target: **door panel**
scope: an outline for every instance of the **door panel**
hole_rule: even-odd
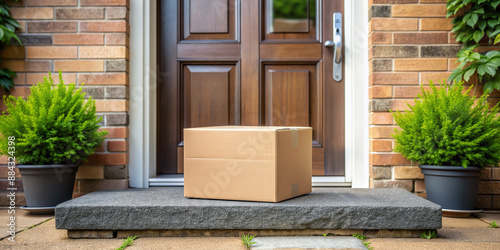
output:
[[[183,68],[184,74],[183,83],[184,103],[183,107],[184,111],[184,128],[210,126],[235,124],[237,119],[237,112],[239,105],[239,99],[237,94],[236,73],[235,65],[185,65]]]
[[[159,34],[160,68],[158,86],[158,174],[183,173],[183,128],[220,125],[309,126],[313,128],[313,175],[344,175],[344,82],[334,82],[332,75],[333,49],[322,46],[325,40],[332,40],[332,13],[343,12],[343,0],[159,0],[160,12]]]
[[[185,40],[197,40],[201,42],[205,40],[234,40],[236,43],[237,37],[237,8],[236,4],[237,0],[182,0],[181,12],[183,17],[181,37]]]
[[[266,71],[265,85],[264,112],[265,122],[264,120],[264,125],[269,126],[309,126],[309,109],[310,111],[309,102],[310,104],[309,95],[310,83],[308,70],[288,69],[279,70],[268,67]]]

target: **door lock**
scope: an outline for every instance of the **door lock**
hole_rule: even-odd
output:
[[[333,41],[325,41],[324,46],[328,48],[333,47],[334,48],[333,55],[333,77],[335,81],[340,82],[342,79],[342,14],[338,12],[333,14]]]

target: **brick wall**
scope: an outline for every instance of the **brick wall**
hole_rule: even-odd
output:
[[[55,74],[61,68],[66,83],[84,84],[84,91],[95,98],[97,110],[104,119],[102,123],[104,129],[109,131],[106,141],[88,161],[79,168],[75,185],[75,196],[102,189],[123,189],[128,187],[128,47],[128,0],[19,0],[18,2],[10,1],[12,15],[24,28],[17,34],[25,47],[11,46],[2,51],[2,66],[10,68],[18,74],[12,94],[16,96],[25,96],[29,94],[29,87],[41,80],[51,71]],[[0,168],[0,206],[8,204],[4,193],[7,187],[6,157],[0,157]],[[24,199],[22,192],[18,192],[18,202]],[[2,103],[1,110],[5,108]],[[21,187],[20,181],[17,186]]]
[[[413,192],[420,196],[425,197],[425,186],[422,174],[416,163],[409,162],[398,154],[393,152],[394,142],[391,136],[396,126],[389,110],[397,110],[402,111],[406,109],[405,101],[412,105],[416,96],[420,91],[420,85],[428,85],[430,80],[436,82],[447,78],[452,70],[456,67],[456,53],[462,47],[455,42],[451,31],[451,19],[446,19],[446,0],[369,0],[369,64],[370,132],[370,186],[375,188],[384,187],[401,187]],[[500,208],[500,168],[486,168],[483,172],[481,179],[477,201],[477,206],[483,208]]]

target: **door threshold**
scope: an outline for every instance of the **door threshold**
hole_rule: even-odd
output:
[[[184,186],[184,174],[163,174],[165,175],[160,175],[153,177],[149,179],[149,187],[159,187],[164,186],[162,187]],[[312,176],[312,187],[351,187],[351,182],[345,182],[345,176]]]

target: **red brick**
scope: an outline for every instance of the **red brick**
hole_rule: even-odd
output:
[[[369,128],[370,136],[370,138],[378,139],[385,138],[391,139],[392,138],[391,134],[395,133],[394,128],[397,128],[394,126],[375,126]]]
[[[77,22],[70,22],[66,21],[62,22],[55,21],[52,21],[48,22],[28,22],[27,25],[27,29],[29,33],[57,33],[57,32],[61,33],[68,32],[72,33],[77,31]]]
[[[488,209],[492,208],[492,195],[477,195],[476,198],[475,202],[475,206],[478,208],[484,209]]]
[[[81,0],[81,6],[127,6],[127,0]]]
[[[374,85],[409,85],[418,84],[418,80],[419,78],[418,73],[410,72],[403,72],[401,73],[374,73],[372,74],[373,82]]]
[[[54,34],[53,41],[54,45],[103,45],[104,43],[104,34]]]
[[[392,141],[388,140],[370,140],[370,151],[375,152],[388,152],[392,151]]]
[[[394,88],[394,97],[397,98],[413,98],[417,97],[420,92],[421,94],[421,87],[403,86],[405,87],[397,86],[395,87]],[[429,87],[424,87],[425,90],[429,90],[431,88]]]
[[[78,0],[23,0],[26,1],[28,6],[58,6],[56,7],[65,6],[75,6],[78,4]]]
[[[402,31],[417,30],[418,28],[418,19],[410,18],[374,18],[370,21],[371,25],[371,27],[370,25],[372,31]]]
[[[52,47],[46,46],[35,46],[33,47],[27,47],[27,58],[30,59],[64,59],[77,58],[77,47],[72,47],[50,46]]]
[[[25,51],[24,47],[20,46],[6,46],[1,52],[1,58],[4,59],[24,59],[25,57]]]
[[[424,176],[421,172],[420,168],[419,167],[409,166],[400,167],[398,166],[399,167],[394,167],[394,179],[422,179],[425,177]]]
[[[478,194],[500,194],[500,181],[480,181],[479,184]]]
[[[108,135],[106,135],[106,138],[110,139],[121,138],[128,138],[128,128],[126,127],[101,127],[99,130],[99,131],[106,130],[108,131]]]
[[[27,19],[31,20],[40,19],[53,19],[54,17],[53,12],[54,14],[54,12],[53,8],[10,8],[10,11],[12,18],[17,19]]]
[[[417,192],[424,192],[426,191],[425,186],[425,181],[423,180],[415,180],[415,187],[414,191]]]
[[[420,73],[420,83],[423,84],[429,84],[431,80],[434,83],[438,83],[441,81],[446,81],[449,76],[452,73],[450,72],[424,72]]]
[[[393,114],[389,112],[373,112],[369,114],[370,118],[370,124],[377,125],[389,125],[393,124]]]
[[[415,104],[415,100],[413,99],[402,99],[404,100],[399,99],[398,100],[394,100],[391,102],[390,109],[394,111],[404,111],[409,110],[408,105],[414,106],[413,105]]]
[[[104,179],[104,167],[102,166],[88,166],[84,165],[79,167],[77,172],[76,175],[76,179]]]
[[[44,77],[48,77],[48,73],[29,73],[31,74],[27,74],[27,84],[29,85],[33,85],[39,82],[42,82]],[[69,74],[63,73],[62,76],[65,85],[66,84],[75,83],[76,81],[76,74]],[[56,84],[60,82],[59,81],[58,72],[52,72],[52,76]]]
[[[391,44],[392,42],[392,33],[378,32],[373,32],[370,37],[373,44]]]
[[[126,152],[128,149],[128,141],[120,140],[108,140],[107,143],[107,150],[111,152]]]
[[[498,167],[494,167],[496,168],[492,168],[492,172],[491,177],[493,180],[500,180],[500,168]]]
[[[448,63],[446,58],[416,58],[412,59],[394,59],[394,67],[395,71],[438,71],[447,70],[447,65]]]
[[[106,41],[106,45],[124,45],[128,46],[128,42],[127,35],[126,33],[118,33],[114,34],[106,34],[105,41]]]
[[[452,23],[452,18],[448,19],[444,18],[422,18],[424,19],[420,19],[420,30],[425,31],[450,31],[453,27]]]
[[[17,75],[17,77],[14,77],[14,85],[18,86],[21,85],[26,85],[26,74],[22,73],[16,73]]]
[[[391,98],[392,96],[392,87],[388,86],[371,86],[373,87],[369,87],[369,97],[370,99],[377,98]]]
[[[437,32],[433,33],[395,33],[394,36],[394,44],[447,44],[448,42],[448,33],[444,32]]]
[[[86,46],[84,47],[80,47],[79,52],[79,58],[112,58],[110,59],[126,58],[127,56],[126,46]]]
[[[54,70],[59,70],[69,72],[88,72],[92,71],[97,72],[101,71],[101,73],[104,69],[104,62],[101,60],[61,60],[59,61],[54,61]]]
[[[374,165],[385,166],[391,166],[389,165],[395,166],[393,165],[402,166],[411,165],[411,162],[406,159],[399,154],[395,153],[379,153],[375,154],[373,153],[371,154],[370,155],[370,164]]]
[[[13,60],[2,60],[2,66],[8,68],[13,71],[18,72],[47,72],[49,71],[51,67],[51,63],[48,61],[35,61]]]
[[[89,157],[89,159],[87,163],[84,164],[89,165],[123,165],[128,164],[128,154],[124,153],[116,153],[110,154],[96,153]]]
[[[111,112],[124,111],[128,111],[128,101],[126,100],[96,100],[95,103],[97,112]]]
[[[87,85],[126,85],[128,84],[127,79],[127,75],[124,73],[107,73],[105,74],[79,74],[78,81],[79,84],[85,83]]]
[[[81,22],[80,23],[80,32],[126,32],[127,30],[126,21],[111,21],[101,22],[97,21],[93,22],[87,22],[83,21]]]
[[[100,19],[104,19],[104,8],[63,8],[59,9],[56,9],[56,19],[61,20],[81,20]]]
[[[8,178],[9,176],[9,172],[11,172],[7,165],[4,165],[0,166],[0,178]],[[13,170],[14,172],[14,176],[17,178],[21,178],[21,176],[19,172],[18,168],[14,168]]]
[[[418,3],[418,0],[373,0],[373,3],[376,4],[403,4]]]
[[[492,168],[487,167],[481,170],[480,180],[481,179],[482,180],[491,180],[492,178]]]
[[[392,16],[395,17],[446,17],[446,4],[413,4],[411,5],[392,5]]]

